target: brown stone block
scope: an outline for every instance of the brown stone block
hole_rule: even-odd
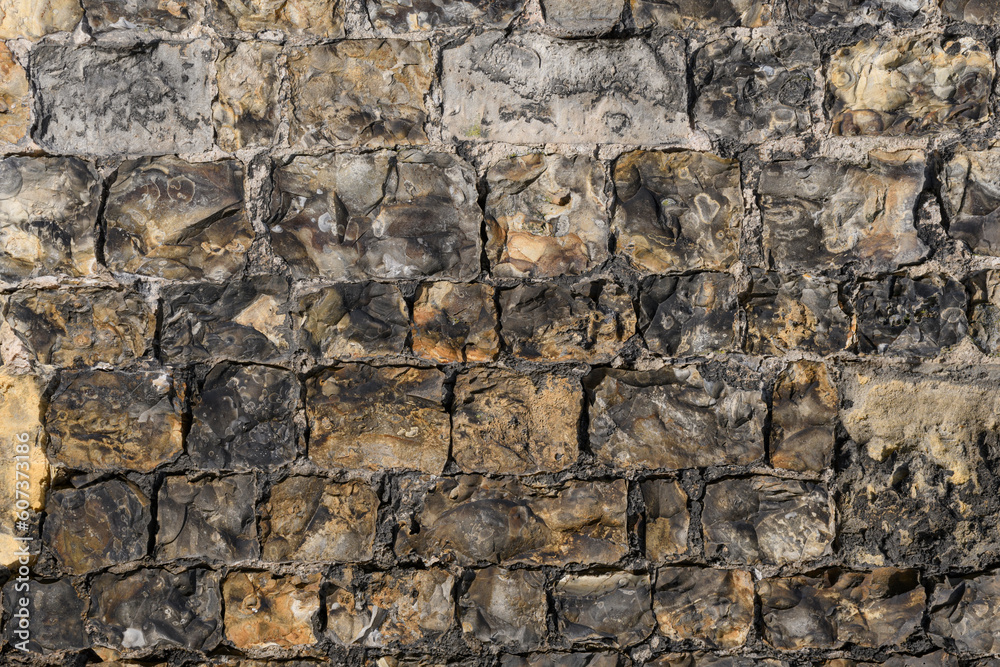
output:
[[[31,125],[32,101],[26,71],[15,59],[8,47],[0,44],[0,143],[20,146],[28,143]]]
[[[458,284],[446,281],[419,285],[413,306],[412,343],[414,355],[440,363],[465,362],[486,362],[495,359],[499,349],[499,339],[493,287],[482,284]]]
[[[763,427],[767,409],[760,389],[743,389],[755,384],[752,373],[740,378],[721,367],[706,365],[700,368],[679,367],[647,372],[617,370],[601,371],[591,377],[596,384],[590,398],[590,448],[600,462],[626,469],[678,469],[719,465],[747,465],[764,458]],[[716,377],[721,371],[726,377]]]
[[[737,656],[717,655],[705,652],[695,652],[693,653],[678,653],[662,655],[646,663],[650,667],[791,667],[791,663],[779,660]]]
[[[654,626],[654,617],[651,605],[651,583],[648,575],[618,572],[594,575],[567,575],[556,583],[553,595],[559,630],[565,638],[574,643],[600,642],[620,647],[626,647],[641,642],[652,633]]]
[[[36,40],[53,32],[72,31],[84,15],[78,0],[3,0],[0,4],[0,39],[6,40],[22,38]]]
[[[690,521],[690,514],[688,508],[688,496],[677,481],[666,479],[653,479],[641,482],[640,487],[645,507],[646,526],[645,543],[646,557],[656,563],[678,558],[688,552],[688,536]]]
[[[834,451],[839,400],[838,392],[823,363],[804,361],[790,362],[778,377],[774,391],[770,440],[770,460],[773,467],[803,472],[821,473],[830,468]]]
[[[163,30],[173,32],[179,32],[188,28],[204,16],[204,4],[202,0],[81,0],[88,23],[97,32],[111,31],[120,29],[122,25],[148,30]]]
[[[225,637],[241,650],[275,647],[283,648],[312,645],[316,643],[320,602],[320,575],[275,575],[268,572],[231,572],[222,584],[225,606]]]
[[[686,151],[669,153],[650,151],[635,151],[619,157],[614,166],[614,182],[618,203],[613,220],[618,254],[625,256],[633,267],[645,273],[694,270],[724,270],[737,259],[737,248],[743,216],[739,163],[735,160],[726,160],[711,154]]]
[[[650,277],[641,283],[639,301],[639,326],[648,349],[655,354],[666,356],[681,356],[734,350],[737,343],[735,328],[738,308],[732,275],[720,273],[701,273],[690,276],[674,276]]]
[[[537,653],[525,655],[502,655],[501,667],[625,667],[632,664],[625,656],[612,652],[589,652],[567,653],[549,652],[551,653]]]
[[[533,377],[499,369],[473,369],[458,377],[454,392],[452,454],[458,466],[465,471],[498,474],[526,474],[540,472],[554,472],[576,464],[578,455],[578,430],[583,400],[582,391],[578,380],[548,374]]]
[[[172,460],[182,452],[182,422],[181,405],[185,391],[183,383],[173,378],[170,371],[120,371],[84,370],[63,373],[59,387],[51,399],[46,416],[46,427],[49,437],[48,456],[54,464],[82,470],[131,470],[148,473],[162,464]]]
[[[774,3],[770,0],[681,0],[674,2],[665,2],[661,0],[630,0],[631,10],[637,27],[646,28],[657,26],[676,29],[702,29],[724,26],[760,27],[770,23]]]
[[[953,646],[957,653],[968,656],[1000,654],[1000,574],[991,572],[967,577],[948,576],[935,588],[930,601],[930,621],[928,631],[933,641],[939,645]]]
[[[7,643],[12,646],[25,647],[26,652],[47,654],[67,650],[72,651],[86,648],[91,644],[84,628],[84,617],[85,604],[71,584],[66,579],[45,583],[39,581],[19,582],[15,578],[3,586],[4,609],[10,621],[6,624],[5,635]],[[29,639],[25,639],[15,634],[20,628],[20,619],[13,616],[21,608],[27,608]],[[28,600],[24,607],[19,604],[21,600]]]
[[[455,605],[452,591],[455,584],[454,577],[445,570],[430,569],[386,572],[376,572],[372,576],[369,600],[372,606],[384,612],[380,620],[375,620],[375,625],[365,641],[372,646],[385,646],[395,644],[410,645],[436,637],[452,628],[455,622]]]
[[[395,545],[396,553],[401,556],[413,554],[429,560],[455,561],[461,565],[526,563],[551,565],[615,563],[627,552],[626,481],[570,481],[548,485],[523,483],[513,479],[492,479],[469,475],[451,479],[426,478],[402,481],[403,508]]]
[[[1000,150],[994,149],[986,151],[961,151],[944,166],[941,175],[942,184],[941,191],[943,208],[948,220],[948,232],[951,237],[964,242],[973,253],[1000,257],[1000,195],[995,184],[1000,176]]]
[[[213,114],[219,146],[223,149],[231,152],[250,147],[269,147],[274,141],[280,121],[280,107],[278,101],[281,74],[279,64],[282,54],[281,47],[273,44],[254,42],[240,42],[221,53],[216,65],[217,75],[218,97],[213,105]]]
[[[182,476],[168,476],[159,490],[157,514],[156,556],[160,559],[195,558],[221,561],[225,563],[258,558],[260,554],[255,516],[256,484],[252,475],[237,475],[217,479],[207,478],[192,482]]]
[[[326,361],[404,354],[409,327],[408,309],[398,286],[380,283],[361,284],[343,284],[321,289],[306,295],[299,302],[296,319],[303,347],[313,356]]]
[[[325,468],[378,470],[405,469],[434,473],[442,472],[448,457],[450,434],[450,420],[444,406],[445,400],[444,373],[436,369],[422,369],[407,367],[374,367],[363,365],[348,364],[324,372],[307,381],[307,410],[311,433],[308,458]]]
[[[745,298],[748,326],[746,347],[749,353],[759,355],[781,355],[794,349],[826,355],[847,349],[851,340],[852,322],[843,305],[838,284],[832,280],[818,276],[792,276],[752,269],[750,290]]]
[[[608,363],[617,355],[626,341],[635,333],[636,317],[631,297],[617,284],[600,281],[578,283],[569,287],[556,284],[530,284],[504,290],[500,292],[501,335],[515,356],[534,361],[563,362]]]
[[[754,621],[754,589],[750,573],[738,570],[721,570],[693,567],[667,567],[658,569],[653,600],[653,607],[660,632],[672,641],[692,641],[707,648],[731,649],[742,646],[746,641]]]
[[[226,32],[241,31],[252,32],[279,31],[291,36],[302,36],[329,39],[344,38],[344,24],[345,2],[341,0],[288,0],[281,2],[270,0],[211,0],[211,22],[213,26]]]
[[[547,630],[548,604],[545,588],[545,578],[542,572],[525,570],[507,570],[495,566],[473,572],[468,587],[460,599],[462,629],[467,635],[471,635],[480,642],[504,645],[514,650],[527,650],[539,647],[544,640]]]
[[[489,192],[486,202],[487,255],[491,263],[491,273],[497,277],[539,278],[587,273],[608,259],[608,220],[604,170],[601,164],[588,156],[571,157],[534,153],[501,161],[489,169],[487,176]]]
[[[326,584],[324,596],[326,604],[326,628],[325,635],[341,646],[349,646],[362,643],[365,637],[371,629],[375,614],[364,605],[364,593],[360,589],[359,572],[353,568],[346,568],[342,576],[335,576]]]
[[[493,0],[489,2],[478,0],[454,0],[444,3],[425,0],[367,0],[366,4],[369,16],[376,29],[398,33],[478,26],[503,29],[507,27],[515,16],[520,13],[524,5],[524,0]]]

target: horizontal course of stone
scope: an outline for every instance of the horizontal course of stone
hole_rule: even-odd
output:
[[[997,667],[1000,663],[1000,332],[1000,95],[997,90],[1000,2],[974,0],[0,0],[0,546],[3,665],[495,667]],[[30,651],[19,647],[19,539],[30,538]]]

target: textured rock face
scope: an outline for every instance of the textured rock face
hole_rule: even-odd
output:
[[[460,564],[491,563],[495,564],[530,563],[563,564],[568,562],[587,564],[613,563],[626,553],[626,485],[624,480],[583,482],[573,481],[548,486],[523,484],[513,479],[490,479],[474,475],[436,481],[432,479],[405,480],[401,485],[406,519],[400,523],[395,546],[398,555],[414,554],[428,560],[453,560]]]
[[[715,464],[747,465],[764,457],[763,426],[767,408],[759,390],[742,389],[714,376],[721,369],[707,366],[702,371],[692,367],[679,367],[650,372],[608,371],[598,382],[590,398],[590,447],[600,462],[626,469],[677,469]]]
[[[218,97],[213,106],[213,115],[217,131],[217,141],[224,150],[234,151],[246,147],[268,146],[272,143],[280,121],[280,112],[277,103],[281,73],[277,65],[282,50],[276,45],[240,42],[235,47],[221,55],[217,62],[217,75]]]
[[[860,2],[853,0],[789,0],[789,12],[793,18],[806,22],[812,26],[822,27],[866,23],[878,24],[882,22],[905,23],[917,16],[926,3],[922,0],[879,0]],[[945,4],[951,0],[945,0]]]
[[[499,474],[520,474],[557,471],[575,464],[578,456],[578,430],[583,400],[582,391],[577,380],[549,375],[534,377],[501,370],[475,369],[458,377],[454,391],[454,405],[452,421],[452,456],[463,471]]]
[[[360,482],[332,483],[323,477],[292,476],[272,487],[261,528],[263,545],[263,559],[271,561],[321,561],[356,562],[369,560],[372,556],[379,500],[372,488]]]
[[[81,0],[88,24],[98,32],[110,31],[123,25],[135,26],[146,29],[155,29],[176,32],[186,29],[203,16],[204,12],[203,3],[196,0],[173,0],[169,3],[158,0]]]
[[[923,156],[915,152],[901,151],[894,153],[872,152],[866,165],[849,164],[822,158],[781,162],[764,167],[759,186],[760,204],[763,211],[765,252],[774,268],[801,272],[831,270],[851,265],[861,271],[890,272],[926,257],[927,248],[918,236],[914,224],[914,210],[924,183],[925,166]]]
[[[912,635],[920,630],[925,604],[925,592],[915,571],[884,568],[867,573],[827,570],[816,576],[797,576],[766,580],[759,584],[766,642],[780,649],[835,648],[847,642],[861,646],[876,648],[901,645]]]
[[[741,479],[729,479],[709,484],[706,489],[702,517],[706,553],[730,562],[745,564],[760,563],[778,565],[815,560],[829,553],[835,536],[828,493],[823,485],[769,477],[753,477]]]
[[[980,349],[988,353],[994,353],[1000,349],[1000,288],[1000,272],[994,271],[982,271],[974,274],[969,278],[966,285],[969,298],[969,331],[970,335]]]
[[[719,273],[700,273],[692,276],[680,276],[652,277],[643,282],[640,298],[639,326],[648,349],[655,354],[666,356],[680,356],[720,351],[733,350],[737,344],[735,329],[738,308],[732,276]]]
[[[944,15],[956,21],[966,21],[973,24],[992,25],[1000,18],[1000,8],[987,0],[941,0],[941,10]]]
[[[496,567],[490,567],[475,572],[460,601],[462,630],[484,643],[499,643],[517,650],[537,648],[542,640],[547,624],[547,603],[544,577],[541,572],[522,570],[508,570]]]
[[[929,633],[935,642],[942,642],[964,655],[994,655],[1000,652],[1000,621],[997,614],[1000,609],[1000,577],[995,572],[971,577],[949,577],[935,588],[930,604],[930,618]]]
[[[521,143],[574,143],[613,140],[625,143],[656,143],[681,134],[686,128],[686,88],[683,84],[683,45],[670,37],[656,44],[635,38],[611,43],[581,44],[557,41],[541,35],[523,34],[507,37],[501,32],[485,32],[443,52],[444,130],[458,140],[498,140]]]
[[[692,28],[701,29],[723,26],[732,26],[759,27],[770,22],[773,3],[768,0],[682,0],[675,2],[664,2],[664,0],[630,0],[631,11],[637,26],[646,28],[656,26],[678,29]]]
[[[212,95],[208,79],[208,65],[214,55],[207,41],[196,41],[184,44],[157,43],[132,49],[117,50],[86,46],[75,47],[47,43],[32,51],[31,66],[40,92],[38,113],[43,126],[36,140],[51,152],[67,152],[88,155],[114,155],[121,154],[157,155],[208,150],[212,141],[211,112]],[[79,105],[79,99],[98,99],[104,102],[96,106]]]
[[[990,49],[970,36],[948,41],[932,37],[897,37],[863,41],[835,52],[830,61],[828,80],[834,134],[842,135],[919,134],[946,129],[956,129],[988,118],[987,97],[993,82],[995,68]],[[905,70],[906,76],[896,75]]]
[[[20,516],[20,512],[27,510],[37,512],[43,510],[49,477],[49,468],[45,450],[45,432],[43,426],[44,398],[47,383],[38,376],[27,374],[14,375],[7,367],[0,370],[0,426],[7,435],[0,443],[0,452],[4,457],[0,466],[0,513],[7,517]],[[22,544],[15,538],[24,536],[22,530],[17,530],[13,520],[0,525],[0,564],[11,568],[18,562]]]
[[[688,496],[676,481],[665,479],[652,479],[641,483],[640,488],[646,511],[646,528],[645,541],[647,558],[653,561],[662,561],[674,559],[688,552],[688,534],[690,522],[690,514],[688,510]]]
[[[212,23],[228,32],[236,31],[257,32],[277,30],[292,36],[305,36],[332,39],[342,38],[344,34],[344,2],[340,0],[289,0],[285,2],[274,2],[270,0],[210,0]]]
[[[401,367],[376,367],[347,364],[311,378],[307,383],[307,408],[311,433],[310,460],[323,467],[345,469],[406,469],[432,473],[441,473],[449,456],[450,420],[444,408],[445,394],[444,373],[438,370]]]
[[[514,355],[528,360],[599,363],[606,363],[614,357],[623,345],[635,332],[636,318],[631,299],[617,284],[595,281],[566,286],[555,284],[525,285],[502,291],[500,295],[501,323],[501,334]]]
[[[47,501],[43,540],[52,549],[60,563],[67,571],[77,574],[138,559],[145,556],[149,535],[150,516],[149,501],[135,485],[117,480],[113,480],[82,489],[68,489],[51,492]]]
[[[838,391],[823,363],[804,361],[791,362],[778,377],[772,400],[772,416],[769,446],[771,463],[774,467],[801,472],[822,472],[829,468],[832,462],[836,437],[836,421],[839,404]]]
[[[561,37],[576,37],[602,35],[610,31],[618,24],[625,3],[624,0],[545,0],[542,5],[545,16],[545,25],[546,31]]]
[[[119,371],[83,370],[64,373],[59,386],[52,397],[46,415],[46,428],[49,437],[48,454],[54,464],[81,470],[106,470],[121,469],[148,472],[174,458],[182,452],[182,428],[181,401],[186,388],[167,371]]]
[[[405,350],[409,326],[406,303],[398,286],[379,283],[345,284],[322,289],[304,296],[300,301],[296,318],[303,347],[317,357],[327,360],[401,354]]]
[[[570,157],[535,153],[503,161],[492,167],[487,175],[489,191],[486,204],[487,236],[486,251],[491,263],[493,275],[500,277],[540,278],[584,273],[603,263],[608,257],[608,226],[603,168],[595,160],[584,156]]]
[[[675,641],[691,640],[704,647],[729,649],[745,644],[752,625],[754,616],[754,589],[750,573],[737,570],[719,570],[703,568],[678,568],[668,567],[658,570],[653,598],[653,608],[660,633]]]
[[[9,48],[4,45],[0,47],[0,108],[0,143],[17,146],[26,143],[30,129],[31,113],[31,99],[26,71],[15,59]]]
[[[626,659],[616,653],[606,652],[594,652],[562,653],[552,652],[550,653],[540,653],[521,656],[515,655],[505,655],[502,660],[501,667],[624,667]]]
[[[433,71],[433,62],[428,42],[411,42],[391,40],[355,40],[327,46],[310,47],[293,51],[289,57],[292,102],[291,141],[303,146],[318,144],[385,146],[427,143],[424,127],[427,111],[424,99],[429,92]]]
[[[648,575],[635,575],[623,572],[614,572],[600,575],[573,575],[565,577],[556,583],[553,595],[560,633],[574,644],[600,641],[623,647],[638,643],[650,635],[654,626],[654,618],[650,602],[651,594],[651,583]]]
[[[316,629],[320,607],[320,574],[276,576],[266,572],[233,572],[228,575],[223,584],[226,638],[240,649],[305,646],[317,643]]]
[[[8,157],[0,161],[0,239],[3,243],[0,253],[0,279],[11,282],[43,275],[66,274],[73,276],[89,276],[97,270],[94,246],[101,188],[93,171],[85,162],[72,158],[50,158]]]
[[[816,276],[792,276],[752,269],[751,284],[745,299],[748,323],[747,340],[747,351],[753,354],[779,354],[797,348],[824,355],[836,353],[848,347],[852,333],[852,321],[845,311],[846,295],[842,297],[837,283],[832,280]]]
[[[454,622],[455,606],[453,598],[454,577],[446,571],[437,569],[408,572],[385,572],[375,573],[372,578],[370,598],[373,606],[386,612],[382,619],[367,637],[366,643],[375,646],[397,644],[408,645],[438,636],[451,628]]]
[[[412,348],[415,355],[439,363],[462,362],[486,362],[495,358],[499,350],[499,339],[493,287],[480,284],[459,284],[448,282],[426,283],[418,287],[413,305],[412,326]]]
[[[275,180],[282,209],[269,231],[274,250],[287,262],[295,278],[321,277],[336,280],[438,277],[465,281],[479,274],[481,211],[478,207],[474,173],[466,163],[448,154],[412,152],[398,153],[379,152],[359,155],[339,154],[324,158],[299,157],[277,171]]]
[[[82,649],[91,645],[84,629],[84,615],[85,605],[78,593],[68,581],[63,580],[50,583],[30,582],[30,596],[25,597],[25,591],[16,589],[18,585],[15,581],[8,582],[3,588],[4,609],[10,619],[18,610],[15,603],[21,599],[28,600],[27,610],[31,623],[30,638],[27,644],[27,650],[34,653],[52,653],[60,651]],[[23,640],[14,634],[20,623],[12,621],[7,624],[5,636],[12,646]]]
[[[83,13],[78,0],[38,0],[34,2],[20,2],[16,0],[4,0],[0,5],[0,38],[4,40],[22,38],[33,40],[55,32],[72,31],[83,16]]]
[[[400,33],[462,27],[473,25],[481,25],[501,29],[507,27],[515,16],[520,13],[524,5],[524,0],[461,0],[441,3],[430,0],[370,0],[366,3],[371,21],[377,29]]]
[[[87,617],[94,630],[95,643],[119,649],[138,649],[160,645],[171,645],[205,651],[213,649],[222,638],[222,611],[219,590],[219,575],[209,570],[196,568],[177,573],[161,569],[141,569],[126,575],[102,574],[95,578],[91,590],[92,602]]]
[[[192,482],[182,476],[168,476],[158,494],[157,521],[160,527],[157,534],[156,555],[162,559],[198,557],[206,560],[239,561],[259,557],[255,511],[256,484],[252,476],[243,475],[214,479],[203,479]]]
[[[625,256],[633,267],[645,273],[664,273],[669,271],[726,269],[735,260],[743,215],[743,202],[740,189],[740,167],[736,161],[723,159],[709,153],[636,151],[624,155],[615,162],[613,173],[617,202],[613,223],[618,254]]]
[[[993,256],[1000,256],[1000,192],[995,185],[1000,174],[1000,150],[963,152],[955,156],[945,167],[942,174],[942,202],[949,221],[948,230],[952,237],[964,242],[974,253]]]

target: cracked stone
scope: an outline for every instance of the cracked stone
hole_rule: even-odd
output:
[[[226,577],[223,586],[226,638],[241,650],[275,647],[292,647],[316,644],[319,624],[321,574],[277,575],[267,572],[233,572]]]
[[[211,0],[212,23],[227,32],[240,31],[259,33],[269,31],[280,31],[291,36],[304,36],[328,39],[340,39],[344,37],[345,2],[341,0],[286,0],[278,3],[273,0]]]
[[[446,571],[437,569],[390,572],[377,572],[372,575],[370,601],[373,606],[385,612],[377,620],[365,643],[370,646],[384,646],[394,644],[410,645],[436,637],[450,629],[454,623],[455,605],[453,598],[454,577]]]
[[[12,580],[3,587],[4,609],[9,619],[5,634],[7,643],[12,646],[20,644],[24,639],[15,635],[19,624],[15,622],[13,614],[17,612],[20,600],[27,600],[30,638],[26,641],[26,651],[47,654],[60,651],[86,649],[90,643],[84,628],[84,617],[85,604],[71,584],[65,580],[51,582],[29,581],[29,590],[24,590],[16,580]]]
[[[545,589],[545,578],[542,572],[525,570],[507,570],[495,566],[473,572],[470,581],[460,601],[462,630],[483,643],[495,643],[507,646],[514,650],[529,650],[540,646],[546,634],[548,604]]]
[[[974,24],[985,25],[996,25],[1000,18],[1000,7],[990,0],[941,0],[941,11],[947,17],[957,21],[963,21]]]
[[[221,54],[216,64],[218,96],[212,107],[218,143],[223,150],[233,152],[243,148],[268,147],[274,142],[280,121],[280,107],[278,101],[281,73],[278,67],[282,52],[280,46],[274,44],[240,42]]]
[[[375,29],[401,33],[473,26],[501,29],[506,28],[524,7],[524,0],[455,0],[447,2],[439,2],[432,0],[367,0],[368,14]]]
[[[749,28],[761,27],[770,23],[774,3],[770,0],[678,0],[667,2],[663,0],[630,0],[631,10],[637,28],[644,29],[656,26],[678,30],[685,29],[705,29],[720,26],[743,26]]]
[[[555,610],[559,629],[564,637],[574,643],[599,642],[621,647],[627,647],[641,642],[652,633],[655,623],[651,602],[652,589],[649,575],[621,572],[612,572],[598,575],[567,575],[556,583],[553,594]]]
[[[836,424],[839,400],[838,391],[823,363],[802,360],[790,363],[778,376],[772,400],[772,419],[769,446],[771,463],[774,467],[799,472],[821,473],[831,468],[836,438]]]
[[[538,653],[521,656],[517,655],[502,655],[501,667],[624,667],[631,664],[624,657],[612,652],[596,652],[562,653],[553,652],[549,653]]]
[[[603,35],[611,31],[619,22],[624,5],[624,0],[546,0],[542,3],[545,19],[546,31],[561,37],[582,37]]]
[[[252,475],[239,475],[222,478],[190,481],[184,476],[167,476],[159,491],[157,518],[159,528],[156,538],[156,556],[160,559],[195,558],[227,562],[259,558],[255,515],[256,483]]]
[[[700,273],[690,276],[673,276],[651,277],[642,282],[639,299],[639,326],[648,349],[655,354],[666,356],[682,356],[732,350],[737,347],[735,328],[738,306],[732,275],[717,273]]]
[[[955,576],[946,576],[943,582],[935,588],[930,603],[930,621],[928,632],[935,643],[952,646],[964,655],[995,655],[1000,653],[1000,574],[990,573],[965,577]]]
[[[1000,350],[1000,288],[1000,271],[980,271],[970,276],[966,284],[968,292],[970,308],[969,313],[969,332],[978,347],[983,351],[989,354],[994,354]]]
[[[666,567],[658,569],[653,599],[653,607],[660,633],[672,641],[692,641],[703,647],[729,649],[744,645],[754,621],[754,588],[751,573],[738,570],[723,570],[695,567]]]
[[[32,101],[26,71],[16,60],[7,45],[0,45],[0,143],[18,146],[26,145],[30,141],[29,134],[31,127]]]
[[[339,645],[348,646],[361,642],[371,628],[375,615],[362,604],[362,594],[357,594],[358,572],[352,568],[346,568],[341,576],[334,575],[326,586],[324,596],[326,603],[326,635]]]
[[[641,482],[640,487],[645,507],[645,541],[646,557],[656,563],[678,558],[688,552],[688,536],[690,521],[690,514],[688,510],[688,496],[677,481],[666,479],[654,479]]]
[[[881,25],[887,22],[897,24],[909,22],[922,11],[926,11],[924,0],[870,0],[863,2],[852,0],[789,0],[789,11],[791,17],[817,27],[855,25],[865,23]]]
[[[1000,257],[1000,192],[995,185],[1000,175],[1000,149],[975,152],[961,152],[945,165],[941,175],[943,208],[948,221],[948,232],[951,237],[964,242],[973,253]]]
[[[436,282],[418,286],[413,307],[412,344],[414,355],[440,363],[465,362],[487,362],[493,360],[499,352],[499,335],[497,331],[497,318],[493,287],[482,284],[459,284],[448,282]]]
[[[83,16],[83,11],[78,0],[1,0],[0,5],[0,39],[7,40],[22,38],[34,40],[56,32],[72,31]]]
[[[790,667],[789,663],[773,659],[747,658],[739,656],[717,656],[713,654],[704,652],[696,652],[681,654],[669,654],[660,656],[653,660],[645,663],[651,667]]]
[[[313,356],[326,361],[404,354],[410,326],[407,307],[399,286],[374,282],[364,284],[343,284],[325,288],[306,295],[300,301],[295,317],[303,346]]]
[[[166,2],[162,0],[81,0],[89,25],[97,32],[111,31],[125,26],[147,30],[163,30],[173,32],[183,31],[201,19],[204,13],[200,0],[170,0]]]
[[[796,349],[823,355],[832,354],[847,348],[852,334],[852,321],[842,305],[838,284],[832,280],[818,276],[794,276],[752,269],[750,288],[745,298],[747,318],[747,351],[756,355],[780,355]]]

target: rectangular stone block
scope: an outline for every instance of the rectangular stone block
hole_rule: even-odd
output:
[[[639,299],[639,326],[648,350],[655,354],[665,356],[682,356],[734,350],[738,346],[735,328],[739,309],[733,278],[729,274],[705,272],[688,276],[649,277],[640,284]]]
[[[52,33],[72,31],[84,15],[78,0],[4,0],[0,7],[0,39],[9,40],[21,38],[35,40]]]
[[[282,32],[289,36],[313,37],[327,39],[339,39],[345,37],[344,24],[346,2],[342,0],[286,0],[280,3],[269,0],[210,0],[210,23],[216,28],[227,34],[238,32],[256,33],[274,31]]]
[[[221,52],[216,64],[218,96],[213,106],[213,117],[215,122],[217,141],[222,149],[232,152],[243,148],[268,147],[273,144],[280,120],[281,107],[278,99],[282,73],[278,66],[283,60],[281,47],[274,44],[254,42],[239,42]]]
[[[157,502],[157,515],[156,556],[162,560],[190,558],[227,563],[260,558],[255,513],[257,486],[253,475],[237,475],[221,478],[203,478],[193,482],[181,475],[167,476],[159,490]]]
[[[545,18],[545,31],[560,37],[587,37],[604,35],[615,28],[619,22],[625,4],[625,0],[543,0],[542,5]]]
[[[754,588],[751,573],[739,570],[724,570],[694,567],[664,567],[657,570],[653,602],[653,608],[660,633],[672,641],[690,641],[701,647],[715,649],[732,649],[745,644],[754,621]]]
[[[205,39],[186,43],[154,42],[146,45],[115,48],[46,44],[36,47],[31,54],[32,79],[38,92],[38,143],[51,152],[103,156],[193,153],[209,150],[213,140],[211,117],[212,91],[208,80],[209,64],[214,58],[212,47]],[[81,99],[97,100],[96,104],[79,104]]]
[[[204,0],[171,0],[167,2],[160,0],[81,0],[88,23],[95,32],[113,31],[124,26],[150,30],[157,30],[179,32],[186,29],[204,17]]]
[[[668,479],[651,479],[641,482],[640,488],[645,508],[645,552],[648,559],[655,562],[674,560],[688,552],[688,537],[690,522],[690,513],[688,509],[688,496],[677,481]]]
[[[802,472],[822,473],[831,466],[835,449],[839,393],[823,363],[802,360],[791,362],[779,375],[774,388],[771,429],[769,442],[770,462],[774,467]]]
[[[789,14],[792,19],[807,23],[811,26],[820,27],[849,26],[869,23],[881,26],[887,22],[898,25],[907,23],[930,9],[926,0],[875,0],[871,2],[857,2],[853,0],[789,0]]]
[[[295,316],[301,346],[317,359],[327,361],[404,354],[410,326],[407,305],[398,286],[373,282],[361,284],[345,284],[324,288],[304,295],[299,301]]]
[[[649,575],[623,572],[611,572],[597,575],[567,575],[556,582],[553,592],[553,598],[559,632],[572,643],[600,642],[620,647],[627,647],[641,642],[652,633],[655,623],[651,602],[652,588]]]
[[[983,151],[961,151],[945,165],[941,172],[941,194],[944,212],[948,222],[947,230],[950,236],[965,243],[974,254],[996,256],[1000,254],[1000,195],[995,185],[1000,177],[1000,149]]]
[[[890,272],[923,259],[929,250],[918,236],[914,224],[917,201],[925,182],[924,156],[914,151],[885,152],[873,151],[865,164],[851,164],[826,158],[804,159],[773,163],[764,167],[758,188],[759,200],[763,215],[765,256],[771,267],[798,273],[840,269],[849,265],[859,272]]]
[[[448,282],[436,282],[419,285],[413,303],[412,326],[412,349],[416,356],[440,363],[465,362],[487,362],[493,360],[499,352],[498,320],[494,298],[494,288],[484,284],[460,284]]]
[[[969,300],[969,332],[978,347],[985,353],[992,354],[1000,350],[1000,272],[992,270],[974,272],[964,281]]]
[[[930,603],[930,621],[928,632],[934,642],[939,645],[944,644],[955,649],[958,654],[967,656],[1000,655],[1000,574],[991,572],[972,576],[946,576],[934,589]]]
[[[479,207],[475,172],[467,163],[449,154],[410,152],[379,152],[356,155],[339,153],[328,157],[298,157],[276,170],[274,199],[279,209],[270,228],[271,243],[276,253],[285,260],[295,278],[324,278],[341,281],[372,279],[437,278],[468,281],[479,274],[482,214]]]
[[[461,565],[530,563],[535,565],[608,564],[616,562],[627,552],[626,481],[570,481],[548,485],[523,483],[513,479],[492,479],[473,475],[447,479],[426,478],[401,480],[402,510],[394,549],[400,557],[415,555],[430,561],[453,561]]]
[[[627,470],[676,469],[722,465],[748,465],[764,457],[763,426],[767,410],[760,388],[749,388],[757,383],[749,372],[741,379],[736,368],[727,371],[723,366],[708,365],[702,368],[678,367],[648,372],[616,370],[599,371],[590,378],[590,447],[599,462]]]
[[[289,648],[314,645],[318,638],[321,574],[297,575],[276,575],[269,572],[231,572],[222,583],[225,606],[225,637],[239,649]]]
[[[631,662],[620,654],[612,652],[579,652],[575,653],[547,652],[524,655],[514,655],[510,654],[502,656],[501,667],[624,667]]]
[[[639,39],[616,40],[612,42],[564,42],[533,33],[506,36],[500,32],[488,32],[471,37],[457,46],[445,49],[442,56],[445,131],[458,140],[496,140],[517,143],[571,143],[616,142],[635,144],[657,144],[688,135],[684,47],[679,40],[667,37],[656,43]]]
[[[852,338],[852,320],[845,310],[839,285],[831,279],[809,275],[797,276],[751,269],[749,291],[743,296],[747,317],[746,350],[754,355],[781,355],[794,350],[798,350],[827,355],[847,349]]]
[[[506,647],[513,651],[528,650],[541,647],[547,634],[548,604],[544,574],[538,571],[524,570],[509,570],[497,567],[489,567],[474,572],[459,602],[461,625],[467,639],[473,637],[479,642]]]
[[[91,643],[84,628],[85,603],[67,579],[50,582],[31,581],[29,590],[24,590],[24,582],[18,582],[15,577],[3,586],[3,598],[4,610],[10,619],[22,608],[26,608],[30,622],[35,627],[29,628],[27,641],[18,635],[20,620],[8,622],[3,630],[6,641],[12,646],[18,645],[20,649],[30,653],[52,654],[61,651],[73,651],[88,648]],[[18,603],[22,600],[27,600],[27,606],[21,607]]]
[[[26,72],[5,44],[0,46],[0,100],[3,104],[0,108],[0,144],[6,144],[13,148],[27,145],[30,140],[29,133],[31,128],[32,100]]]
[[[948,18],[957,21],[962,21],[974,24],[985,25],[995,25],[1000,18],[1000,7],[989,0],[940,0],[941,12]]]
[[[370,18],[374,27],[379,30],[397,33],[418,32],[475,26],[481,26],[497,29],[505,29],[524,7],[524,0],[499,0],[487,3],[483,3],[476,0],[453,0],[444,4],[426,0],[414,2],[410,0],[367,0],[365,4]]]
[[[774,3],[770,0],[683,0],[672,2],[661,0],[630,0],[631,11],[638,28],[649,28],[657,26],[675,29],[705,29],[721,26],[742,26],[750,28],[759,27],[770,23]]]
[[[404,367],[376,367],[354,364],[347,364],[323,372],[307,380],[307,412],[310,429],[309,459],[324,468],[378,470],[394,469],[415,470],[438,474],[442,472],[448,458],[451,429],[449,416],[445,408],[445,375],[441,370]]]
[[[455,605],[453,593],[456,578],[447,571],[442,569],[398,570],[386,572],[377,572],[372,575],[369,599],[375,610],[385,610],[366,639],[366,644],[372,646],[411,645],[436,639],[455,625]]]

